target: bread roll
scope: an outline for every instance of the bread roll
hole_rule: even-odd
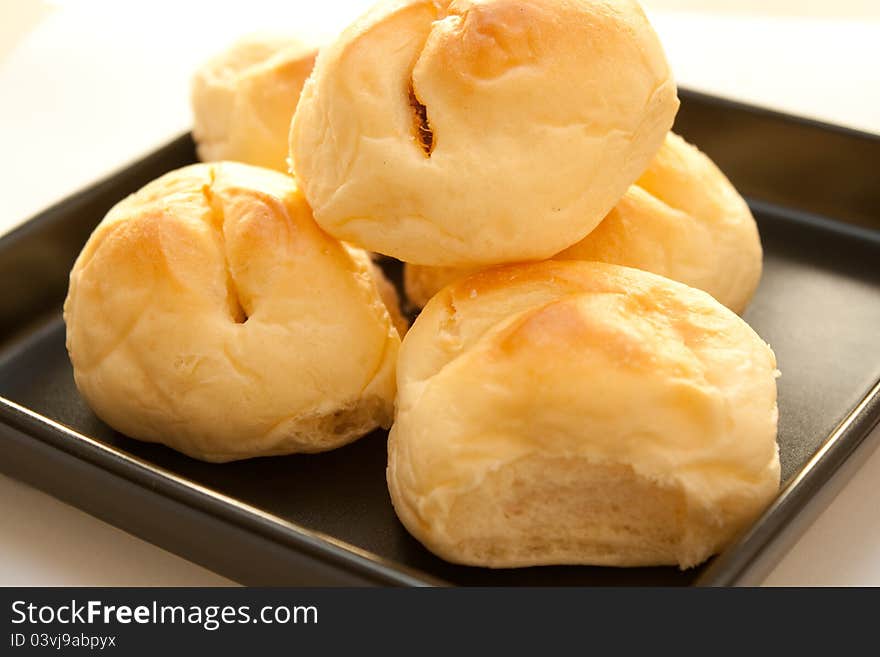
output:
[[[336,42],[323,49],[303,93],[290,129],[291,164],[320,225],[332,235],[404,261],[427,265],[465,266],[548,258],[589,234],[648,164],[671,126],[678,104],[676,89],[657,37],[637,3],[629,0],[385,0],[343,32]]]
[[[756,290],[762,272],[762,250],[757,227],[746,203],[711,159],[677,135],[670,133],[648,168],[594,231],[582,240],[553,257],[559,259],[602,261],[643,269],[706,291],[735,312],[742,313]],[[446,284],[474,273],[475,269],[406,265],[404,276],[407,296],[411,304],[421,307]]]
[[[287,172],[287,139],[293,114],[303,86],[313,67],[317,49],[289,36],[256,34],[241,40],[203,65],[196,73],[192,81],[191,100],[194,118],[193,131],[199,157],[203,161],[233,160]]]
[[[407,529],[430,550],[450,562],[491,567],[513,567],[552,564],[639,566],[673,564],[689,568],[721,549],[762,511],[779,489],[780,465],[775,441],[777,417],[774,353],[743,320],[703,292],[643,271],[602,263],[551,261],[489,269],[445,288],[430,301],[405,338],[399,358],[397,412],[390,436],[387,479],[395,510]]]
[[[259,456],[328,450],[349,442],[391,420],[395,390],[394,369],[400,340],[378,291],[371,262],[364,251],[339,244],[318,228],[292,178],[277,172],[235,163],[193,165],[168,173],[117,204],[94,231],[73,267],[64,313],[67,329],[67,343],[77,387],[98,416],[111,426],[132,438],[165,444],[201,460],[220,462]]]

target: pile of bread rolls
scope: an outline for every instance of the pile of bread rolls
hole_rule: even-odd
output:
[[[101,419],[132,438],[163,443],[194,457],[214,462],[334,449],[380,427],[389,428],[387,480],[393,506],[406,528],[432,552],[452,562],[493,568],[561,564],[694,566],[720,550],[764,509],[779,488],[775,355],[740,317],[760,279],[762,253],[756,225],[745,202],[710,159],[670,131],[678,106],[675,85],[658,38],[638,4],[631,0],[383,0],[319,51],[287,38],[250,37],[202,67],[193,81],[194,134],[203,163],[170,172],[117,204],[97,227],[73,268],[65,311],[67,343],[78,388]],[[408,306],[423,309],[408,332],[393,289],[367,251],[404,261]]]

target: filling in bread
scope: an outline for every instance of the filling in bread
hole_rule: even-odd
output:
[[[417,141],[424,152],[426,157],[430,157],[434,147],[434,135],[428,121],[426,105],[422,104],[416,95],[413,85],[410,83],[409,92],[409,102],[413,112],[413,121],[414,131]]]

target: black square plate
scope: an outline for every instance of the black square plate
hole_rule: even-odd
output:
[[[765,250],[765,276],[746,318],[776,351],[783,376],[779,381],[780,443],[784,485],[777,500],[756,523],[719,557],[696,569],[555,567],[494,570],[449,565],[430,554],[407,534],[394,515],[385,485],[385,432],[377,432],[345,448],[321,455],[264,458],[221,466],[197,462],[160,446],[136,442],[114,432],[95,417],[77,394],[65,348],[61,308],[72,263],[93,228],[114,203],[162,173],[196,160],[188,134],[105,180],[49,209],[0,241],[0,470],[34,485],[128,531],[242,583],[275,585],[356,584],[608,585],[742,584],[759,582],[872,446],[867,439],[880,414],[880,138],[683,91],[676,130],[709,154],[748,198],[759,225]],[[388,270],[399,283],[399,265]]]

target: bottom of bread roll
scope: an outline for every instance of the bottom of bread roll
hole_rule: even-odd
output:
[[[688,509],[687,497],[679,487],[667,486],[636,474],[631,466],[619,464],[595,464],[579,459],[534,457],[522,459],[488,474],[479,486],[460,496],[453,504],[446,525],[448,534],[457,538],[454,546],[427,545],[430,549],[446,560],[467,565],[501,568],[561,564],[630,567],[636,566],[675,565],[685,568],[699,564],[718,550],[730,537],[718,534],[718,527],[727,524],[697,515]]]
[[[243,439],[234,445],[235,449],[218,450],[219,443],[211,448],[188,441],[176,441],[172,444],[174,449],[190,457],[212,463],[227,463],[239,460],[260,457],[282,456],[296,453],[311,454],[325,452],[347,445],[379,428],[388,429],[392,421],[393,409],[388,400],[377,396],[360,398],[347,406],[329,412],[303,416],[293,416],[280,422],[263,436]],[[96,409],[103,420],[121,432],[145,442],[169,445],[170,440],[166,434],[160,435],[131,431],[123,421],[115,422],[113,414]]]

